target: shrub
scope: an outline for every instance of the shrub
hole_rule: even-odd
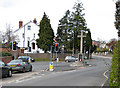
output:
[[[3,56],[14,56],[9,52],[0,52],[0,55]]]
[[[116,46],[113,52],[113,55],[112,59],[113,57],[112,62],[110,74],[109,85],[110,86],[118,86],[116,87],[120,88],[120,41],[118,42],[117,42]]]

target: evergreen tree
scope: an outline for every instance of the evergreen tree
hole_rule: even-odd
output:
[[[120,1],[118,1],[120,0],[116,1],[116,13],[115,16],[116,20],[115,25],[117,30],[118,28],[118,41],[114,50],[113,51],[112,63],[110,72],[110,76],[109,79],[110,77],[109,82],[109,86],[111,86],[111,88],[114,86],[117,88],[120,88],[120,38],[119,40],[120,34],[120,29],[119,31],[120,27]]]
[[[44,14],[39,26],[40,26],[40,29],[38,34],[39,38],[36,40],[38,48],[39,48],[43,49],[45,53],[48,51],[50,51],[50,46],[54,44],[53,43],[54,33],[50,23],[50,20],[44,11]]]
[[[85,38],[84,41],[86,41],[85,47],[86,49],[87,52],[88,50],[88,57],[90,53],[91,55],[92,51],[92,47],[93,49],[92,45],[92,41],[90,29],[87,29],[88,33],[87,33]]]
[[[86,21],[85,21],[83,12],[82,12],[84,9],[82,3],[75,3],[74,8],[73,6],[74,11],[70,14],[70,13],[69,9],[68,11],[66,11],[65,15],[59,22],[57,33],[57,41],[61,44],[59,45],[63,45],[65,46],[64,48],[66,52],[71,51],[78,51],[80,48],[79,49],[80,45],[80,38],[78,38],[78,34],[79,35],[81,34],[81,30],[88,31],[87,37],[86,39],[87,43],[86,46],[87,44],[87,49],[89,49],[92,44],[91,34],[90,30],[87,29]],[[84,34],[85,36],[85,31]]]
[[[110,71],[109,85],[110,87],[111,85],[111,88],[115,86],[117,87],[115,88],[120,88],[120,52],[119,54],[120,50],[120,46],[119,48],[120,41],[118,41],[114,50],[113,51],[112,63]]]
[[[64,17],[61,19],[59,21],[57,32],[57,42],[59,42],[60,46],[64,45],[64,49],[66,53],[67,52],[70,46],[69,41],[69,20],[70,12],[71,11],[67,10]]]
[[[82,30],[86,31],[87,29],[86,24],[86,20],[85,22],[84,15],[86,15],[81,12],[84,10],[83,5],[82,3],[75,3],[74,8],[73,6],[74,12],[72,12],[70,20],[72,35],[74,35],[74,48],[76,52],[79,48],[80,46],[80,38],[77,38],[79,37],[77,36],[81,34],[81,30]]]

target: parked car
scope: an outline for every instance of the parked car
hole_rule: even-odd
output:
[[[5,77],[11,77],[12,75],[12,69],[3,62],[0,60],[0,78]]]
[[[66,62],[74,62],[78,60],[79,59],[72,56],[66,56],[65,61]]]
[[[30,62],[35,62],[35,59],[32,58],[28,56],[19,56],[18,59],[22,59],[21,60],[29,62],[30,59]]]
[[[23,60],[17,59],[19,60],[13,60],[8,63],[8,65],[12,70],[13,71],[22,71],[23,73],[27,71],[32,71],[32,65],[28,62],[24,62]]]

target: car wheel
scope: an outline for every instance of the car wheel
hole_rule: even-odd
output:
[[[22,72],[25,73],[25,68],[23,68]]]
[[[9,70],[8,73],[8,77],[12,77],[12,70]]]
[[[29,71],[31,72],[32,70],[32,66],[31,66]]]
[[[65,61],[68,62],[69,62],[69,60]]]

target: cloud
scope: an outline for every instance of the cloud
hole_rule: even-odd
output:
[[[0,7],[7,8],[13,6],[14,2],[13,4],[14,0],[0,0]]]
[[[37,22],[41,22],[40,21],[42,17],[44,12],[49,16],[51,23],[53,29],[55,33],[57,32],[57,28],[59,21],[63,16],[66,10],[67,12],[68,8],[71,12],[76,0],[0,0],[0,11],[2,12],[0,15],[0,31],[5,29],[6,23],[13,25],[14,29],[14,30],[18,28],[19,24],[18,23],[20,19],[21,21],[22,19],[23,23],[27,23],[29,21],[34,19],[35,17],[37,20]],[[115,28],[114,26],[115,16],[114,18],[115,10],[115,6],[114,2],[111,1],[113,0],[81,0],[85,9],[84,11],[85,15],[85,20],[86,18],[88,29],[89,27],[92,33],[92,37],[93,39],[97,39],[98,37],[102,38],[106,40],[112,38],[112,37],[116,37],[117,33]],[[108,35],[110,36],[106,36],[106,32]]]

